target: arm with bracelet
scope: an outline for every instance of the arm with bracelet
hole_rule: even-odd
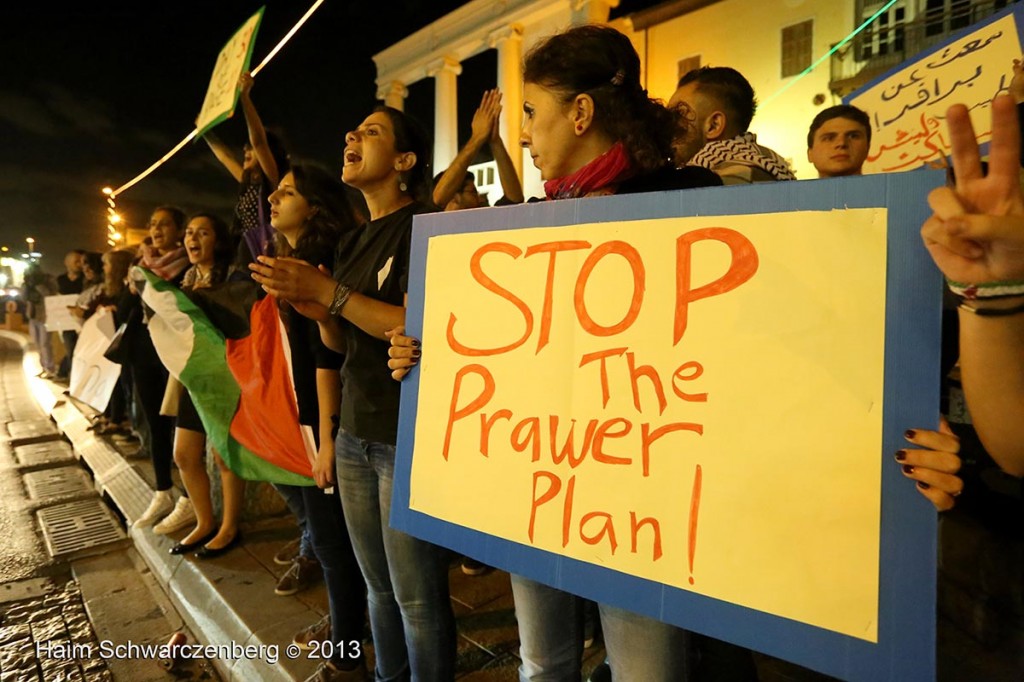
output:
[[[947,114],[956,179],[956,186],[937,188],[928,198],[934,214],[922,227],[922,239],[953,291],[962,298],[959,306],[961,369],[965,397],[977,432],[988,453],[1009,473],[1024,477],[1024,350],[1024,202],[1020,182],[1020,132],[1013,98],[1003,95],[992,101],[993,118],[988,173],[983,173],[977,141],[965,106],[952,106]]]

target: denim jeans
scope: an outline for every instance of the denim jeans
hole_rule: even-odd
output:
[[[35,320],[29,320],[29,329],[32,342],[37,346],[39,362],[43,370],[47,372],[54,372],[56,368],[53,361],[53,353],[51,337],[43,322]]]
[[[520,637],[522,662],[519,673],[521,682],[575,682],[580,680],[583,645],[583,600],[571,594],[513,574],[511,578]],[[612,606],[600,604],[599,608],[608,660],[615,682],[676,682],[687,679],[687,633],[679,628]]]
[[[336,441],[337,478],[346,520],[354,551],[367,586],[370,620],[376,659],[376,679],[380,682],[411,679],[424,682],[449,681],[454,679],[455,623],[449,595],[447,550],[391,528],[389,523],[395,456],[394,445],[363,440],[341,430]]]
[[[316,557],[320,562],[327,591],[331,621],[331,640],[339,646],[334,651],[343,653],[347,657],[357,654],[354,658],[361,659],[366,606],[366,588],[355,557],[337,491],[328,494],[316,486],[295,487],[301,496],[306,518],[308,531]]]
[[[312,542],[307,522],[307,514],[303,491],[305,487],[282,484],[272,484],[282,497],[295,517],[300,531],[300,537],[299,556],[312,560],[316,555],[313,550]]]

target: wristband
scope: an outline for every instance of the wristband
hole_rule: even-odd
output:
[[[1024,303],[1014,306],[1006,308],[978,308],[966,301],[957,307],[960,309],[978,316],[987,317],[995,317],[1012,316],[1024,312]]]
[[[965,299],[993,299],[1024,295],[1024,281],[1007,281],[976,284],[959,283],[947,280],[947,284],[951,292]]]
[[[329,314],[333,316],[339,314],[351,295],[352,291],[350,287],[342,283],[338,283],[334,291],[332,302],[329,308]]]

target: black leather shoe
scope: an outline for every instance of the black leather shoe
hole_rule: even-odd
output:
[[[201,559],[209,559],[218,557],[228,552],[235,547],[241,542],[241,532],[237,530],[235,536],[225,545],[219,548],[210,548],[204,544],[195,553],[195,557]]]
[[[168,550],[171,555],[183,555],[200,548],[215,537],[217,530],[215,529],[195,542],[187,543],[178,542]]]

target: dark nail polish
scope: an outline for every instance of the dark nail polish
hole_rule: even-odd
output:
[[[895,453],[895,457],[896,461],[901,462],[905,460],[906,458],[906,451],[901,449]]]
[[[930,485],[926,483],[918,481],[917,484],[918,487],[923,490],[927,490],[930,489]]]
[[[904,435],[906,439],[911,440],[916,437],[916,430],[912,429],[907,429],[909,430],[906,430]]]
[[[914,467],[910,465],[903,465],[902,469],[904,473],[908,474],[912,474],[914,471]]]
[[[411,352],[411,356],[414,358],[419,358],[421,354],[421,350],[415,350]]]
[[[413,338],[411,344],[415,347],[419,347],[420,345],[420,341],[417,339]]]

